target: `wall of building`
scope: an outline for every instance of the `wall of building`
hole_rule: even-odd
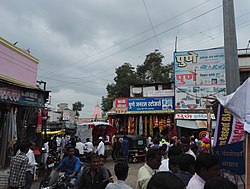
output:
[[[38,59],[35,58],[26,52],[18,48],[5,40],[1,38],[0,39],[0,48],[1,58],[0,65],[1,69],[0,70],[0,74],[1,78],[10,80],[11,81],[18,83],[22,83],[26,85],[32,86],[36,86],[37,77]]]

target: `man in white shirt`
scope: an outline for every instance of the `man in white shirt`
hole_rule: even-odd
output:
[[[137,184],[136,189],[146,189],[149,181],[154,174],[155,174],[157,169],[158,169],[161,164],[161,154],[159,148],[151,147],[147,152],[146,158],[146,162],[145,165],[140,168],[138,174],[137,180]]]
[[[90,140],[89,138],[86,139],[85,148],[85,152],[88,154],[92,153],[94,148],[93,144]]]
[[[218,177],[220,173],[219,164],[219,159],[213,155],[204,153],[205,154],[201,154],[197,157],[195,165],[195,170],[196,172],[190,180],[187,186],[187,189],[203,189],[206,181],[211,178],[216,177]]]
[[[190,148],[190,139],[188,138],[183,137],[182,139],[181,137],[181,145],[182,149],[185,154],[189,154],[192,155],[196,160],[196,155],[194,153]]]
[[[76,143],[76,147],[75,147],[79,152],[80,158],[82,161],[82,158],[84,154],[84,152],[85,144],[81,142],[81,139],[78,139]]]
[[[105,146],[103,140],[103,138],[101,137],[98,138],[99,142],[99,143],[97,147],[96,152],[99,156],[100,155],[102,154],[104,157],[105,151]]]
[[[29,159],[28,164],[26,171],[25,185],[24,189],[30,189],[32,185],[32,183],[34,179],[34,177],[35,167],[37,163],[36,164],[35,156],[33,151],[35,147],[35,143],[34,142],[30,142],[30,146],[29,150],[26,154],[26,155],[28,158]]]

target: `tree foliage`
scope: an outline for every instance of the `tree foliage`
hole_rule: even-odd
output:
[[[78,118],[79,114],[80,116],[79,111],[81,111],[84,106],[84,104],[83,104],[79,101],[76,102],[73,104],[72,105],[73,112],[74,110],[76,113],[75,117],[76,115]]]
[[[173,81],[173,63],[165,65],[163,65],[162,61],[164,57],[157,49],[155,51],[147,55],[143,63],[143,64],[137,66],[136,70],[130,63],[125,63],[121,66],[116,69],[116,75],[114,79],[115,83],[108,84],[106,88],[107,92],[107,96],[102,98],[102,109],[105,113],[112,108],[113,102],[114,99],[120,97],[130,97],[130,85],[142,84],[163,83],[168,83]]]

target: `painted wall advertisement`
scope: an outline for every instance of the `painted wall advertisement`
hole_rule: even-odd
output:
[[[175,52],[174,54],[175,76],[175,109],[191,110],[198,109],[205,109],[208,100],[206,97],[214,98],[218,98],[225,95],[226,83],[225,75],[225,71],[224,48],[213,48],[215,49],[199,50],[195,51]]]
[[[173,97],[159,97],[157,98],[129,98],[128,101],[128,112],[132,112],[143,111],[147,112],[148,111],[154,111],[158,112],[165,111],[173,112]]]

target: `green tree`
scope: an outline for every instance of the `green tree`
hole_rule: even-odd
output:
[[[164,57],[157,49],[155,51],[147,55],[143,64],[137,66],[136,70],[131,64],[125,63],[121,66],[116,69],[116,75],[114,79],[115,83],[108,84],[106,88],[107,92],[107,96],[102,98],[102,111],[106,112],[112,109],[113,103],[113,99],[121,97],[130,97],[130,85],[142,84],[165,83],[173,82],[173,63],[165,65],[162,64],[162,60]]]
[[[124,63],[123,65],[117,68],[116,69],[115,74],[116,72],[116,75],[114,79],[115,83],[111,84],[108,84],[106,88],[107,92],[107,96],[106,97],[102,97],[102,103],[101,103],[103,112],[106,112],[111,109],[112,109],[113,104],[113,100],[118,97],[129,97],[130,95],[130,86],[136,83],[137,81],[137,79],[136,74],[134,69],[135,69],[130,63]]]
[[[84,104],[83,104],[79,101],[75,102],[73,105],[72,103],[73,111],[77,112],[76,113],[75,116],[79,117],[80,113],[79,115],[79,111],[81,111],[84,106]]]
[[[168,77],[167,69],[162,63],[162,59],[165,57],[159,52],[160,51],[156,49],[155,51],[147,55],[143,64],[137,66],[137,77],[141,84],[161,83],[165,83],[169,81],[167,79]]]

